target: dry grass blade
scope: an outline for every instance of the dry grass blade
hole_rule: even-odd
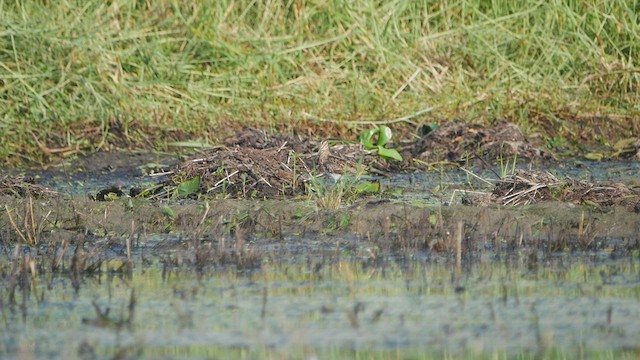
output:
[[[503,205],[527,205],[542,200],[546,200],[550,199],[549,189],[560,184],[560,181],[554,176],[548,172],[538,172],[518,170],[515,174],[500,180],[494,191],[494,195],[498,195]]]
[[[548,188],[549,184],[537,184],[528,189],[524,190],[511,194],[502,197],[503,205],[507,205],[511,204],[516,205],[523,204],[521,205],[527,205],[531,203],[535,199],[537,194],[536,191],[544,188]],[[530,195],[528,199],[526,199],[522,204],[522,201],[526,195]]]
[[[9,195],[17,197],[24,197],[30,195],[38,197],[42,197],[49,196],[47,197],[57,196],[58,192],[49,189],[34,183],[34,179],[30,177],[13,177],[5,176],[0,179],[0,195]]]
[[[21,217],[16,211],[16,219],[11,214],[12,210],[5,204],[5,211],[10,223],[14,230],[18,235],[22,243],[30,245],[37,245],[43,228],[46,221],[53,211],[50,210],[36,222],[36,217],[33,204],[33,198],[29,197],[25,202],[24,207],[24,213]]]

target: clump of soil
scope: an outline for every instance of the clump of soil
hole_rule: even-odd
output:
[[[348,142],[325,141],[296,135],[270,135],[261,130],[246,129],[223,141],[222,145],[201,153],[168,171],[165,167],[153,168],[156,183],[147,188],[126,188],[130,181],[109,186],[90,197],[94,200],[107,201],[124,196],[170,197],[173,193],[182,196],[196,196],[200,194],[220,194],[234,198],[276,198],[306,194],[309,184],[339,175],[353,175],[363,172],[378,174],[419,170],[426,162],[463,161],[474,157],[494,162],[497,158],[540,159],[553,159],[552,154],[535,146],[535,142],[524,136],[516,125],[501,121],[490,127],[459,122],[446,123],[436,130],[414,141],[405,141],[389,145],[402,153],[404,162],[385,160],[374,151],[367,151],[362,145]],[[497,182],[492,193],[478,196],[469,194],[466,203],[476,205],[487,203],[507,205],[529,204],[549,200],[603,206],[622,205],[640,213],[638,189],[628,187],[622,184],[596,184],[570,179],[559,180],[550,173],[520,171]],[[68,178],[82,181],[108,179],[131,176],[139,177],[141,164],[146,168],[158,156],[137,156],[136,161],[124,156],[109,157],[106,153],[83,159],[78,167],[83,177],[69,176],[64,166],[62,174]],[[34,179],[29,177],[0,177],[0,193],[19,197],[56,195],[54,191],[34,183]],[[630,153],[636,151],[637,141],[628,140],[615,147]]]
[[[527,171],[518,169],[515,174],[507,177],[496,183],[495,187],[492,193],[492,198],[504,205],[516,205],[520,204],[525,205],[547,200],[551,200],[556,197],[554,189],[561,183],[557,178],[548,172],[532,171]]]
[[[201,180],[201,192],[225,192],[235,197],[273,197],[298,193],[304,190],[304,184],[308,171],[302,158],[297,158],[291,148],[260,149],[245,147],[238,147],[233,149],[217,149],[208,153],[201,157],[192,159],[181,165],[174,176],[169,181],[169,185],[178,185],[185,179],[189,179],[199,176]]]
[[[514,157],[532,159],[536,158],[549,159],[553,158],[552,154],[545,150],[537,147],[527,138],[523,135],[517,125],[501,120],[491,127],[485,127],[481,125],[458,121],[456,122],[448,122],[433,132],[428,134],[416,143],[411,149],[411,157],[428,163],[445,160],[457,162],[476,157],[493,160],[502,157]]]
[[[551,154],[533,146],[516,125],[502,121],[489,128],[462,122],[448,122],[434,132],[415,142],[408,144],[402,150],[405,162],[388,162],[372,151],[367,151],[359,144],[336,144],[295,136],[270,136],[261,130],[247,129],[223,141],[224,145],[180,165],[168,185],[176,186],[186,179],[200,176],[202,183],[201,192],[227,192],[233,196],[248,197],[275,197],[283,195],[296,195],[304,193],[306,184],[313,179],[328,174],[354,174],[361,165],[369,172],[382,173],[416,170],[412,157],[427,163],[445,160],[454,161],[466,160],[469,156],[495,159],[499,157],[517,156],[521,158],[552,158]]]
[[[563,188],[563,192],[561,197],[563,201],[569,201],[574,203],[587,204],[601,206],[610,206],[621,205],[633,209],[637,212],[640,211],[640,192],[636,189],[631,188],[624,184],[620,183],[612,183],[608,184],[598,183],[591,183],[568,178]]]
[[[0,195],[9,195],[21,197],[25,197],[30,195],[35,197],[56,196],[58,193],[43,186],[35,184],[34,177],[26,176],[12,177],[6,176],[0,179]]]
[[[568,178],[562,181],[548,172],[517,170],[516,173],[497,182],[492,193],[488,196],[472,198],[468,203],[477,205],[486,202],[503,205],[525,205],[547,201],[560,201],[599,207],[615,206],[619,205],[640,213],[640,192],[621,183],[594,183]]]
[[[274,148],[287,147],[299,153],[309,153],[317,150],[317,141],[315,141],[298,136],[278,135],[269,135],[265,132],[257,129],[247,128],[242,131],[230,137],[223,140],[223,145],[229,148],[243,147],[257,149],[270,149]]]
[[[355,174],[359,166],[363,166],[370,171],[385,171],[389,165],[372,151],[366,151],[360,144],[335,144],[330,146],[328,142],[289,136],[270,136],[259,130],[247,129],[235,136],[223,141],[224,146],[213,149],[189,160],[178,166],[172,177],[165,185],[169,187],[177,186],[184,181],[200,176],[200,193],[222,193],[237,197],[245,198],[249,197],[266,198],[304,194],[306,184],[315,179],[334,174]]]

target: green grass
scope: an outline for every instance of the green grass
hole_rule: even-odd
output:
[[[279,131],[304,130],[316,134],[349,137],[374,123],[438,122],[456,117],[483,122],[505,117],[523,126],[525,131],[554,136],[610,142],[612,137],[631,136],[639,120],[640,5],[632,1],[587,0],[522,2],[466,0],[446,2],[362,1],[357,4],[347,1],[203,1],[199,2],[99,0],[50,2],[28,1],[0,1],[0,144],[0,163],[41,162],[60,155],[118,147],[166,149],[169,142],[179,139],[214,143],[236,129],[249,125]],[[582,119],[586,120],[587,135],[576,133]],[[591,121],[594,115],[610,117]]]

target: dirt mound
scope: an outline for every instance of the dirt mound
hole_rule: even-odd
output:
[[[328,174],[353,174],[360,165],[369,172],[382,173],[417,170],[413,157],[423,162],[452,161],[466,160],[469,156],[487,158],[491,162],[500,157],[517,156],[521,158],[552,158],[551,154],[533,146],[516,125],[502,121],[489,128],[462,122],[449,122],[420,140],[405,144],[400,149],[405,157],[403,162],[385,161],[373,151],[366,151],[360,144],[332,143],[296,136],[271,136],[261,130],[247,129],[223,141],[224,145],[186,162],[179,167],[169,185],[176,186],[186,179],[201,176],[202,192],[227,192],[233,196],[267,197],[302,194],[308,182]]]
[[[518,170],[516,173],[497,182],[492,193],[481,196],[477,196],[467,202],[474,205],[490,203],[504,205],[527,205],[547,201],[559,201],[596,207],[623,206],[628,209],[640,213],[640,191],[621,183],[594,183],[568,178],[560,180],[548,172]]]
[[[239,147],[231,149],[218,149],[209,153],[202,157],[192,159],[184,163],[172,178],[169,184],[179,185],[182,181],[200,176],[200,192],[204,193],[219,192],[224,192],[236,197],[274,197],[280,195],[290,195],[304,190],[304,177],[308,171],[304,162],[301,158],[296,158],[292,150],[288,148],[268,149],[258,149],[246,147]]]
[[[563,192],[561,197],[563,201],[569,201],[575,203],[602,206],[610,206],[621,205],[632,209],[637,212],[640,212],[640,192],[636,189],[631,188],[624,184],[620,183],[612,183],[608,184],[600,183],[591,183],[568,178],[563,188]]]
[[[318,141],[313,140],[299,136],[277,135],[269,135],[264,131],[257,129],[247,128],[242,131],[230,137],[223,140],[223,145],[229,148],[235,148],[240,147],[258,149],[263,149],[282,148],[286,147],[300,153],[306,153],[313,152],[317,147]]]
[[[201,194],[218,194],[233,198],[274,198],[303,195],[309,192],[309,185],[315,186],[329,178],[332,183],[339,175],[372,174],[385,174],[418,170],[432,162],[463,161],[475,157],[492,162],[500,158],[514,156],[520,159],[552,159],[552,154],[536,147],[514,124],[499,122],[490,127],[459,122],[450,122],[415,141],[408,140],[368,147],[375,150],[366,150],[363,145],[346,141],[319,140],[298,135],[271,135],[261,130],[247,128],[232,137],[225,139],[221,145],[203,152],[167,171],[165,165],[149,164],[151,159],[143,155],[135,162],[128,157],[116,156],[117,163],[111,157],[93,156],[84,160],[82,181],[95,178],[104,173],[107,179],[141,173],[140,164],[154,167],[148,170],[156,183],[145,187],[127,188],[126,182],[111,185],[90,196],[93,200],[108,201],[125,196],[155,197],[168,198],[177,194],[179,198],[196,197]],[[601,206],[622,205],[640,212],[638,190],[621,184],[596,184],[570,179],[559,180],[550,173],[520,171],[495,183],[495,188],[491,194],[469,195],[465,203],[479,205],[486,203],[508,205],[529,204],[549,200]],[[53,191],[35,184],[31,177],[0,177],[0,193],[21,197],[30,194],[37,196],[54,195]],[[396,148],[402,155],[403,161],[386,160],[375,151]]]
[[[1,178],[0,179],[0,195],[8,195],[20,197],[32,196],[39,197],[43,197],[47,196],[49,197],[58,195],[58,193],[43,186],[36,184],[34,178],[27,176],[12,177],[6,176]]]
[[[446,123],[433,132],[428,134],[416,143],[411,150],[412,157],[428,163],[445,160],[457,162],[467,160],[468,158],[479,157],[488,159],[492,161],[500,157],[510,157],[515,156],[522,158],[531,159],[535,158],[552,159],[552,154],[535,146],[522,133],[516,125],[505,121],[501,121],[490,127],[486,127],[476,124],[470,124],[460,121]]]
[[[321,141],[289,136],[269,136],[265,132],[254,129],[245,129],[244,131],[223,141],[224,147],[219,147],[186,161],[176,169],[174,175],[165,185],[170,188],[178,186],[185,181],[197,177],[201,178],[198,193],[223,193],[233,197],[270,198],[305,194],[305,186],[316,179],[336,174],[355,174],[359,166],[363,166],[370,170],[384,171],[389,166],[372,151],[366,151],[360,144],[346,144],[342,143],[330,145],[328,141]]]

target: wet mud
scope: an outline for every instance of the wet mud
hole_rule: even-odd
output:
[[[0,270],[2,286],[0,308],[7,333],[0,357],[121,358],[236,357],[246,350],[254,357],[278,357],[292,352],[301,356],[385,358],[391,354],[475,357],[489,354],[543,358],[577,353],[637,357],[638,314],[640,234],[638,164],[633,160],[600,163],[562,160],[512,125],[499,122],[489,128],[451,123],[388,146],[402,155],[403,161],[390,161],[359,143],[274,135],[248,128],[218,146],[187,156],[135,153],[99,153],[45,169],[25,169],[0,176]]]
[[[465,203],[472,205],[491,203],[507,205],[528,204],[543,201],[559,201],[598,206],[622,205],[631,211],[640,212],[640,192],[637,179],[631,178],[629,183],[592,181],[535,170],[540,167],[553,168],[558,162],[557,156],[545,149],[536,137],[526,138],[516,125],[500,121],[490,127],[456,122],[447,123],[410,141],[402,139],[392,145],[402,156],[402,161],[383,158],[375,149],[367,151],[361,143],[313,139],[300,136],[269,135],[263,131],[249,128],[225,140],[222,145],[202,151],[183,161],[174,156],[153,154],[99,153],[67,165],[25,176],[3,177],[0,181],[0,193],[22,196],[29,192],[35,195],[51,195],[69,183],[94,185],[99,184],[104,186],[90,195],[93,199],[102,201],[127,196],[155,198],[189,197],[194,198],[203,195],[216,195],[228,198],[278,199],[306,195],[320,186],[333,183],[342,176],[358,177],[365,174],[385,179],[400,174],[429,172],[437,168],[460,168],[489,185],[484,187],[482,196],[470,195]],[[496,176],[484,177],[477,174],[490,168]],[[623,154],[629,155],[635,143],[627,142]]]

